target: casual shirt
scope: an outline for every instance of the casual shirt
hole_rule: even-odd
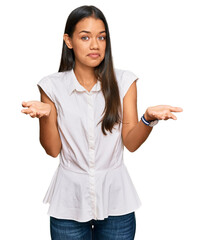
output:
[[[121,215],[129,213],[140,207],[141,202],[125,165],[123,157],[124,147],[121,133],[122,123],[113,126],[112,133],[106,130],[106,136],[102,133],[101,126],[102,122],[98,124],[102,117],[105,105],[105,101],[101,87],[101,83],[98,79],[96,84],[92,87],[91,91],[86,90],[77,79],[73,69],[72,70],[63,72],[57,72],[44,77],[36,84],[42,88],[46,94],[55,105],[57,110],[57,116],[58,130],[60,135],[62,146],[59,156],[59,164],[52,179],[43,201],[45,203],[49,203],[48,215],[62,219],[70,219],[82,222],[88,221],[93,219],[98,220],[102,220],[110,215]],[[123,98],[132,83],[138,80],[137,76],[133,72],[114,68],[115,75],[119,89],[121,105],[123,110]]]

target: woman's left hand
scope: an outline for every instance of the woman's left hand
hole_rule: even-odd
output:
[[[144,116],[147,121],[152,121],[157,119],[160,120],[167,120],[171,118],[171,119],[175,120],[178,118],[171,112],[182,112],[183,110],[182,108],[178,107],[173,107],[169,105],[157,105],[159,106],[149,107],[148,107],[146,111]]]

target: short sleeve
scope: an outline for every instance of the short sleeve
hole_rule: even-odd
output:
[[[129,88],[133,82],[138,80],[139,78],[132,72],[127,70],[123,72],[122,77],[122,87],[121,85],[122,90],[121,88],[122,93],[122,97],[123,99],[126,94]]]
[[[39,87],[43,88],[42,89],[50,99],[53,103],[54,101],[55,103],[54,98],[51,85],[50,79],[46,77],[42,78],[37,84],[37,85],[40,92],[40,88]]]

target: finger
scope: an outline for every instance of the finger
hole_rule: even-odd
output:
[[[32,104],[36,102],[37,101],[28,101],[26,102],[22,102],[22,106],[24,107],[28,107],[32,105]]]
[[[22,104],[23,107],[27,107],[31,105],[33,102],[34,101],[26,101],[28,102],[23,101]]]
[[[171,112],[170,117],[171,118],[174,120],[177,120],[177,117],[173,114]]]
[[[24,109],[22,110],[21,111],[21,112],[27,114],[27,113]]]
[[[31,109],[22,109],[21,112],[27,114],[29,114],[33,112]]]
[[[166,120],[170,119],[177,120],[177,117],[173,114],[171,112],[167,112],[169,113],[166,113],[161,116],[161,120]]]
[[[180,107],[172,107],[171,105],[170,110],[172,112],[182,112],[184,110]]]
[[[38,112],[36,112],[36,117],[39,118],[41,117],[41,114]]]
[[[26,104],[26,102],[24,100],[22,103],[23,108]]]
[[[32,112],[31,114],[30,112],[30,116],[33,118],[37,117],[36,116],[36,114]]]

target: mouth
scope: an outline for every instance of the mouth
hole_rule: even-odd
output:
[[[97,58],[101,55],[96,53],[92,53],[87,55],[90,57],[93,58]]]

